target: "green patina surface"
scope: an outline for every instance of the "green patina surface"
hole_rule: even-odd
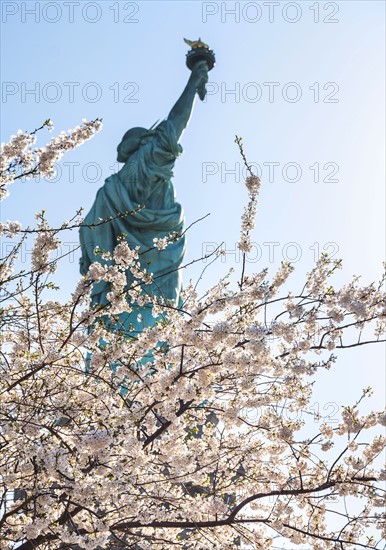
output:
[[[82,253],[80,269],[82,274],[86,274],[91,263],[95,261],[108,264],[112,261],[103,260],[100,254],[95,254],[95,248],[111,252],[118,243],[118,238],[124,235],[131,248],[139,247],[141,267],[156,278],[154,283],[143,287],[144,292],[151,293],[172,301],[173,305],[178,306],[182,284],[181,275],[179,270],[185,251],[185,240],[184,236],[169,244],[165,250],[160,251],[154,245],[154,238],[162,238],[173,232],[182,233],[184,218],[181,206],[175,199],[175,191],[171,180],[175,160],[182,152],[172,122],[166,119],[154,129],[148,132],[143,129],[143,135],[130,136],[130,130],[121,143],[120,151],[126,140],[126,149],[134,147],[136,140],[138,148],[131,152],[121,170],[107,178],[104,185],[99,189],[93,205],[80,230],[80,238]],[[145,326],[151,326],[154,322],[150,308],[146,305],[141,307],[134,303],[132,313],[123,313],[119,316],[121,328],[127,332],[141,331]],[[109,291],[109,284],[105,282],[95,283],[92,292],[92,305],[103,305],[107,303],[106,295]],[[133,276],[128,269],[126,275],[128,287],[134,282]],[[105,220],[112,217],[111,221],[100,224],[101,219]],[[139,312],[143,320],[138,321]],[[124,214],[135,211],[133,214]]]

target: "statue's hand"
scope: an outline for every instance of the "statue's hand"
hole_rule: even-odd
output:
[[[205,85],[208,81],[208,63],[204,60],[200,60],[195,63],[193,67],[191,76],[191,80],[201,100],[205,99],[206,91]]]

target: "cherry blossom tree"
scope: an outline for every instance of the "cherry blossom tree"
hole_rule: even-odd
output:
[[[363,412],[363,401],[371,396],[370,387],[342,409],[338,425],[332,427],[321,416],[319,424],[307,412],[319,372],[331,369],[331,380],[338,366],[335,351],[384,342],[385,312],[384,275],[379,283],[362,286],[358,277],[339,288],[333,286],[334,274],[342,265],[323,254],[296,293],[285,290],[294,267],[285,261],[271,280],[266,270],[247,275],[245,257],[250,244],[261,180],[250,171],[240,138],[235,138],[249,173],[245,183],[250,198],[242,218],[239,246],[245,256],[237,288],[233,288],[227,275],[200,297],[192,284],[185,288],[183,306],[178,310],[145,292],[153,277],[139,268],[139,250],[131,250],[123,238],[116,248],[109,263],[93,263],[66,303],[51,299],[61,231],[81,224],[80,212],[59,228],[50,227],[43,213],[37,215],[37,226],[24,228],[15,220],[0,224],[2,236],[21,240],[1,263],[0,493],[1,497],[0,528],[1,549],[151,549],[176,548],[212,549],[251,548],[258,549],[299,548],[328,549],[384,548],[386,533],[384,515],[386,474],[380,463],[385,446],[385,411]],[[21,177],[50,176],[63,153],[92,137],[102,124],[96,119],[54,139],[43,149],[34,148],[37,131],[52,125],[49,120],[33,133],[20,132],[2,147],[1,186],[3,199],[8,185]],[[152,308],[155,325],[131,339],[107,327],[134,302]],[[110,282],[109,307],[90,308],[91,285],[102,280]],[[16,268],[21,243],[31,234],[34,239],[30,269],[19,273]],[[131,270],[137,282],[127,289],[125,271]],[[168,239],[153,243],[161,249],[168,245]]]

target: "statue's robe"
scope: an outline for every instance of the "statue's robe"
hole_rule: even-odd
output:
[[[183,236],[160,251],[154,245],[154,238],[162,238],[173,232],[182,233],[184,217],[180,203],[176,202],[174,189],[171,181],[175,160],[182,152],[182,146],[178,144],[173,125],[169,120],[165,120],[140,140],[138,149],[131,154],[120,171],[107,178],[97,194],[95,201],[80,230],[80,240],[82,252],[80,268],[82,274],[86,274],[90,264],[96,261],[107,264],[112,262],[102,260],[100,255],[94,255],[95,248],[112,252],[118,243],[118,239],[123,233],[131,249],[139,245],[140,265],[156,278],[155,283],[143,287],[144,292],[154,294],[170,301],[175,306],[179,306],[182,281],[179,269],[185,252],[185,240]],[[155,322],[149,305],[140,307],[135,303],[131,303],[132,313],[120,313],[118,326],[129,336],[134,336],[145,327],[152,326]],[[102,282],[94,284],[92,292],[92,305],[102,305],[109,304],[106,296],[110,289],[109,283]],[[128,287],[135,281],[131,273],[127,270],[126,274]],[[144,208],[134,214],[125,215],[125,213],[137,210],[139,206]],[[101,224],[101,220],[105,220],[111,217],[114,219]],[[143,320],[137,321],[139,313]]]

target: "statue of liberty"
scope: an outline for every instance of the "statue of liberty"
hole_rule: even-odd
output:
[[[117,149],[117,161],[125,164],[118,172],[108,177],[97,193],[95,200],[80,229],[80,239],[82,254],[79,267],[82,274],[86,274],[90,264],[96,261],[104,263],[95,249],[112,252],[123,235],[131,248],[139,247],[140,267],[153,275],[153,283],[146,288],[146,292],[161,297],[175,307],[179,307],[182,282],[180,268],[185,252],[185,239],[183,234],[184,214],[181,206],[176,200],[172,180],[175,160],[183,152],[179,141],[192,113],[196,92],[203,100],[206,93],[205,85],[208,79],[208,70],[214,66],[214,54],[201,40],[195,42],[185,41],[193,47],[187,55],[187,63],[191,73],[185,89],[165,120],[149,129],[138,127],[132,128],[125,133]],[[113,327],[121,331],[128,337],[134,337],[146,327],[155,325],[151,307],[131,303],[132,312],[119,314],[119,323]],[[92,294],[92,306],[108,305],[109,282],[94,283]],[[180,237],[169,244],[165,250],[159,250],[154,244],[154,239],[161,239],[173,233]],[[132,274],[127,270],[127,289],[134,281]],[[105,224],[100,220],[108,220]]]

